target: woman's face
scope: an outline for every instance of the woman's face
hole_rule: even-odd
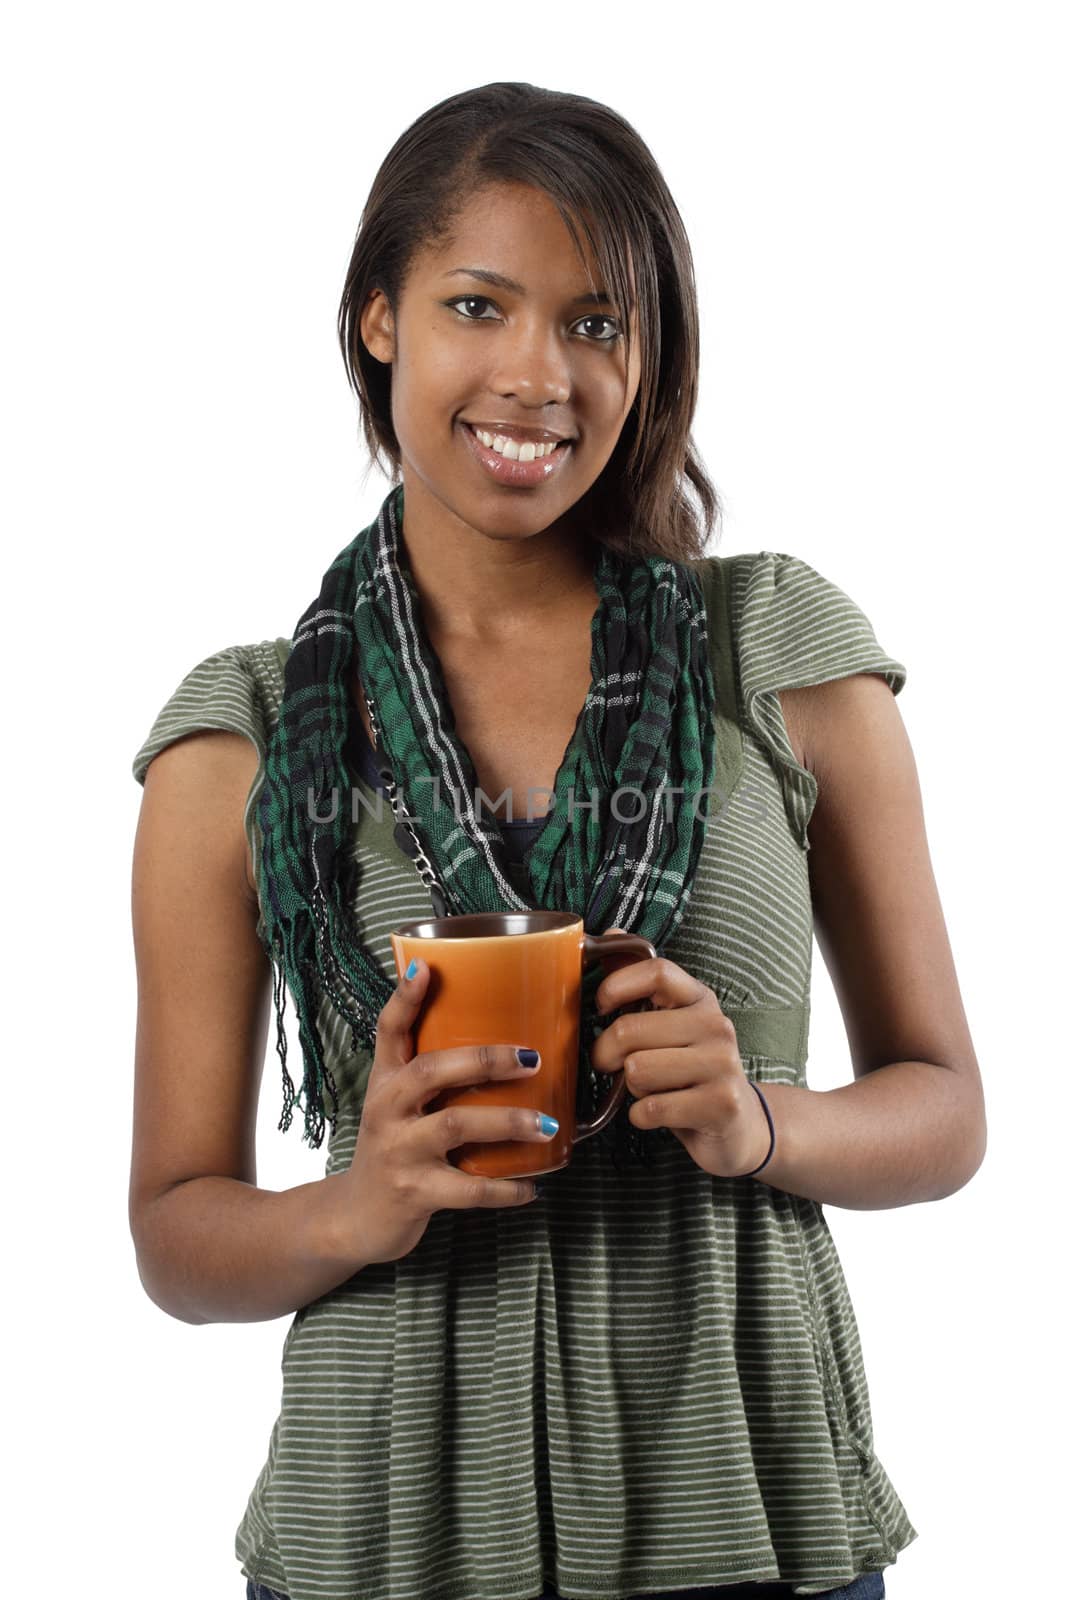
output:
[[[556,523],[594,484],[610,458],[637,393],[641,366],[634,329],[627,377],[623,308],[607,300],[604,282],[591,281],[552,200],[540,189],[509,183],[480,190],[455,220],[449,242],[416,255],[394,313],[381,291],[372,291],[361,318],[361,336],[374,357],[392,365],[392,421],[401,447],[406,515],[432,501],[462,522],[491,536],[533,535]],[[543,456],[535,446],[561,440]],[[494,442],[477,440],[476,428]]]

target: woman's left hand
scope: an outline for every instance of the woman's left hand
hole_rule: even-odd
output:
[[[770,1145],[770,1132],[762,1104],[746,1075],[737,1048],[735,1031],[710,988],[670,960],[658,957],[628,963],[608,975],[597,988],[597,1007],[603,1015],[625,1004],[649,998],[655,1009],[622,1014],[595,1041],[589,1056],[592,1067],[601,1072],[624,1070],[627,1086],[636,1100],[629,1113],[631,1123],[640,1129],[670,1128],[700,1168],[711,1175],[731,1177],[749,1173],[766,1158]]]

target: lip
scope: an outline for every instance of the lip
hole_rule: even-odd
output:
[[[517,424],[482,421],[478,419],[461,418],[460,421],[471,428],[492,434],[514,439],[518,442],[547,443],[570,441],[571,436],[562,435],[555,430],[533,428]]]
[[[555,476],[570,457],[572,446],[570,442],[559,443],[549,455],[527,462],[506,459],[482,444],[477,438],[470,423],[461,422],[460,427],[474,458],[494,481],[504,486],[525,487],[537,487]]]

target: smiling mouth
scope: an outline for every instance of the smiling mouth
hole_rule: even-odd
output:
[[[488,430],[478,429],[466,421],[461,421],[465,440],[484,481],[511,490],[536,490],[564,471],[571,455],[574,441],[569,439],[552,441],[519,440],[503,435],[491,436]]]
[[[526,462],[544,459],[572,442],[568,439],[545,441],[525,440],[502,434],[494,435],[491,431],[478,428],[471,424],[464,424],[481,444],[506,460]]]

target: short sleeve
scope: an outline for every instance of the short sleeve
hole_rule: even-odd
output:
[[[165,748],[188,734],[209,730],[230,731],[244,734],[255,746],[260,760],[257,774],[245,807],[245,830],[251,847],[254,869],[258,871],[259,847],[254,805],[263,780],[266,749],[276,721],[284,685],[284,661],[290,647],[289,641],[280,639],[251,645],[230,646],[205,658],[189,671],[162,707],[131,765],[134,778],[143,785],[150,762]]]
[[[789,823],[801,849],[809,849],[808,826],[819,792],[815,776],[797,762],[787,735],[777,690],[831,681],[863,672],[883,676],[895,696],[906,683],[906,667],[884,651],[864,610],[841,589],[801,559],[789,554],[764,551],[733,558],[730,597],[732,625],[736,646],[739,689],[743,721],[765,749],[779,777]]]

